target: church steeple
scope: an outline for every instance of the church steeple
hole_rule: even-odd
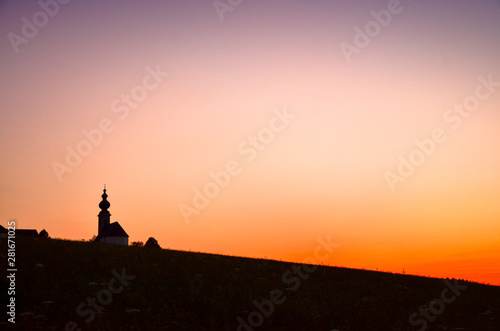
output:
[[[106,189],[104,185],[104,188],[103,193],[101,197],[102,197],[102,201],[99,204],[100,209],[101,207],[101,212],[107,212],[107,210],[110,206],[110,204],[107,200],[108,195],[106,193]]]
[[[106,188],[104,185],[104,188],[102,196],[102,200],[99,204],[99,206],[101,210],[99,214],[98,215],[98,235],[101,234],[102,230],[107,226],[109,226],[110,222],[110,218],[111,214],[109,213],[108,209],[110,206],[109,200],[108,202],[107,199],[108,196],[106,192]]]

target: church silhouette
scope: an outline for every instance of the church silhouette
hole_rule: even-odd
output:
[[[118,222],[110,223],[110,218],[111,214],[108,210],[110,206],[110,202],[106,200],[108,196],[106,192],[106,187],[104,186],[102,197],[102,201],[98,204],[101,210],[98,216],[98,234],[94,241],[100,242],[121,245],[128,245],[128,240],[129,236],[124,230]]]

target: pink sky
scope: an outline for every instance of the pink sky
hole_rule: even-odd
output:
[[[298,261],[313,254],[317,237],[329,236],[340,245],[326,264],[445,277],[465,278],[500,285],[500,178],[499,135],[500,73],[498,64],[500,3],[493,1],[423,2],[363,1],[271,1],[264,3],[245,1],[220,17],[210,1],[138,1],[107,3],[71,2],[63,6],[24,43],[13,46],[12,33],[23,38],[23,16],[30,22],[42,9],[35,1],[24,4],[8,0],[0,5],[2,108],[0,139],[2,153],[0,197],[0,220],[16,219],[20,228],[46,229],[53,238],[90,239],[96,232],[102,185],[107,184],[112,222],[118,220],[133,241],[145,241],[152,235],[166,248]],[[193,206],[194,189],[202,190],[213,180],[209,173],[222,171],[233,160],[240,171],[187,223],[178,206]],[[387,171],[398,175],[399,157],[419,156],[416,141],[427,141],[438,128],[446,136],[408,177],[391,188],[386,179]],[[340,44],[355,45],[355,27],[362,29],[375,19],[370,12],[389,8],[399,9],[370,41],[347,61]],[[479,88],[482,97],[475,110],[465,113],[458,128],[453,127],[459,113],[446,113],[475,95]],[[269,137],[270,120],[286,110],[291,118]],[[86,154],[73,166],[67,164],[68,148],[76,151],[80,147]],[[103,120],[107,131],[93,136],[95,144],[81,131],[96,132]],[[128,106],[121,96],[133,93],[142,100]],[[69,166],[71,172],[55,172],[54,163]],[[268,139],[252,148],[250,135]]]

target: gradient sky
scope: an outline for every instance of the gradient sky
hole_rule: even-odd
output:
[[[1,111],[0,222],[17,219],[19,228],[46,229],[53,238],[90,239],[97,231],[97,217],[103,186],[107,184],[112,222],[118,220],[133,241],[145,241],[152,235],[166,248],[296,261],[312,256],[319,236],[340,244],[325,264],[442,277],[466,278],[500,286],[500,87],[496,87],[456,129],[444,116],[452,108],[474,94],[482,76],[500,83],[500,1],[400,1],[399,11],[348,63],[340,45],[344,43],[354,45],[356,31],[375,19],[369,12],[386,10],[390,1],[244,1],[220,18],[211,1],[70,1],[44,22],[37,1],[0,1]],[[194,192],[213,181],[208,173],[222,171],[232,159],[242,171],[187,224],[178,206],[192,204]],[[414,140],[427,140],[438,127],[447,137],[406,179],[392,190],[384,177],[389,170],[397,175],[400,155],[406,159],[418,148]],[[296,117],[250,161],[237,148],[267,127],[276,111],[285,109]],[[87,139],[82,132],[96,130],[104,118],[112,127],[72,171],[57,175],[53,164],[66,164],[68,148],[75,149]],[[149,67],[169,74],[126,114],[112,105],[142,83]],[[23,43],[13,46],[13,34],[23,38],[23,26],[35,16],[42,26]]]

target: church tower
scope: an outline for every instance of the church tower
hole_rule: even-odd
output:
[[[106,189],[104,185],[104,188],[102,196],[102,200],[99,204],[99,206],[101,210],[99,214],[98,215],[98,236],[102,234],[103,230],[108,226],[110,225],[110,217],[111,215],[108,209],[110,207],[110,203],[107,200],[108,195],[106,193]]]
[[[95,239],[96,242],[108,243],[109,244],[128,245],[128,240],[129,236],[124,230],[118,222],[110,223],[110,217],[111,215],[108,210],[110,206],[110,204],[107,200],[108,195],[106,193],[106,186],[104,186],[104,191],[102,195],[102,201],[98,204],[101,210],[98,216],[98,234]]]

